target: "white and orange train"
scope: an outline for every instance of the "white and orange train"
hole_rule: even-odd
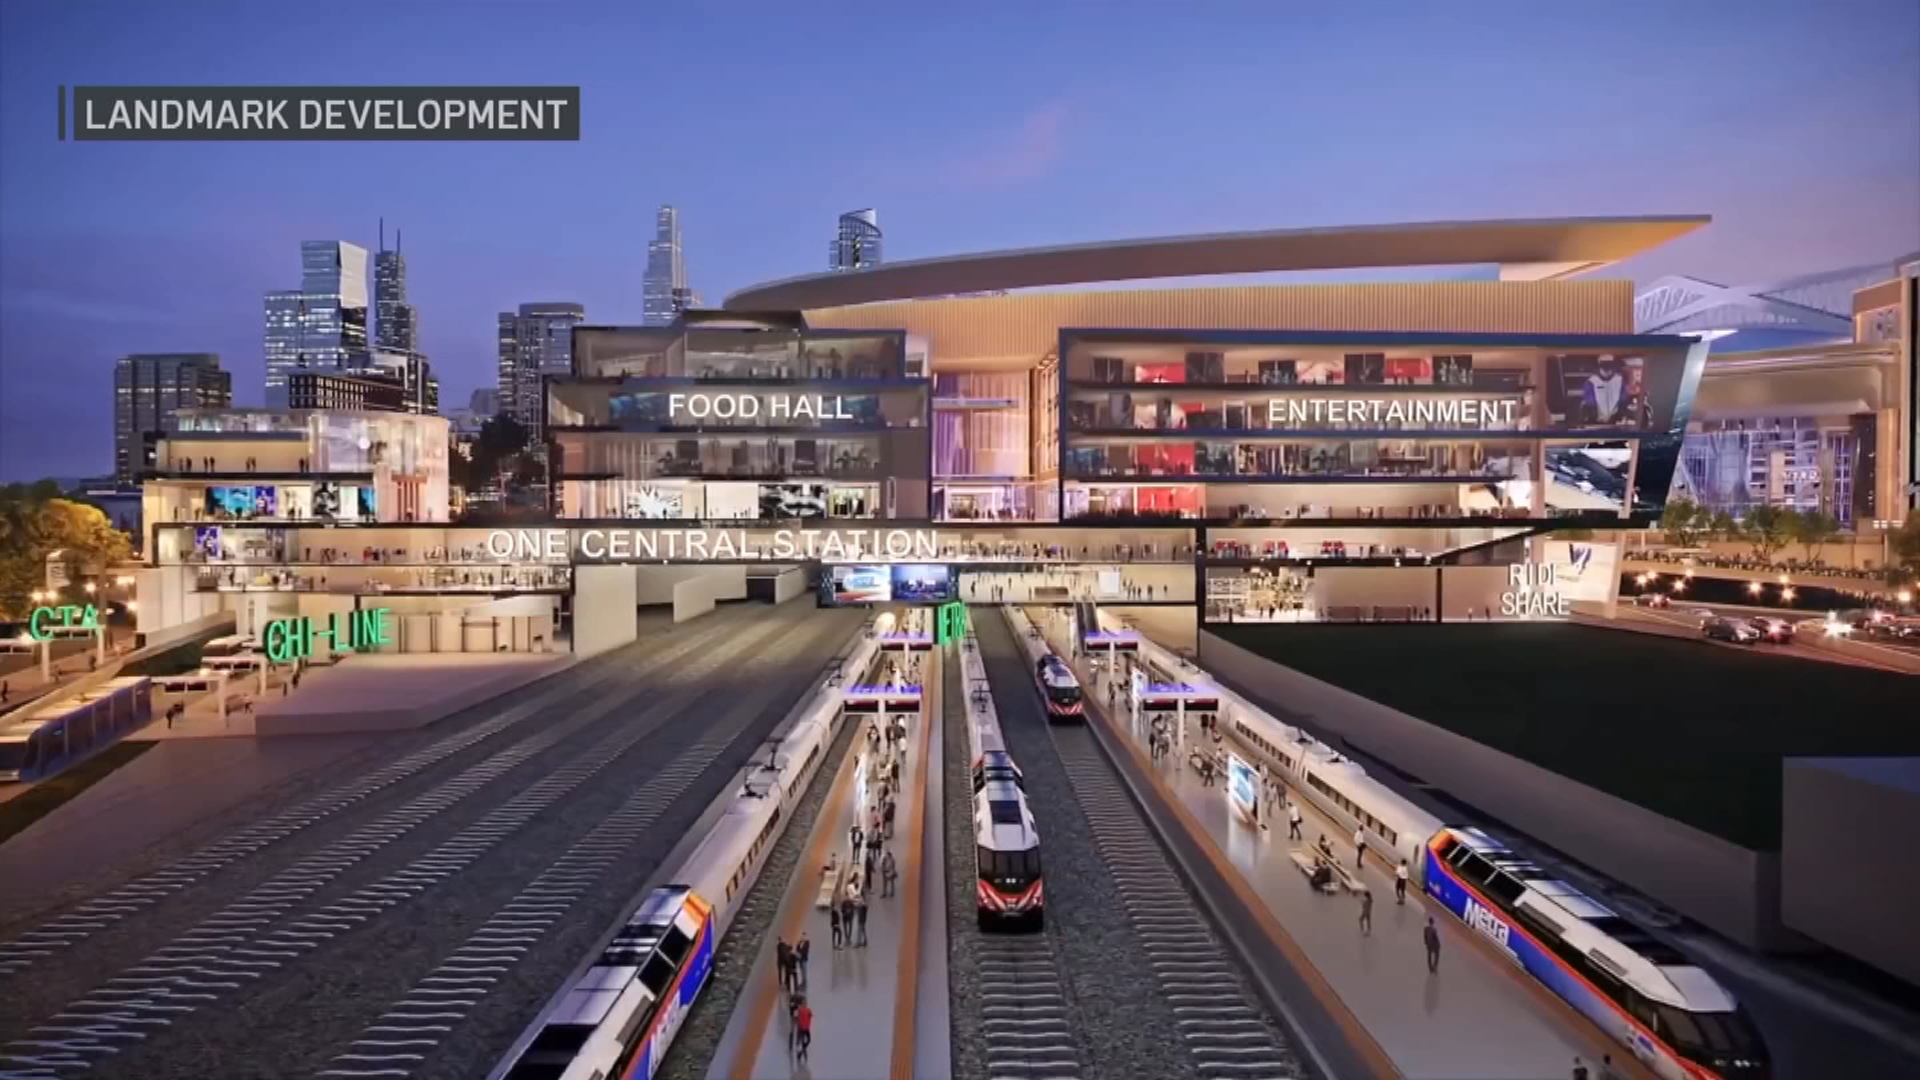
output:
[[[777,728],[770,746],[755,753],[713,827],[669,877],[672,883],[653,890],[636,906],[613,937],[546,1007],[491,1075],[494,1080],[649,1080],[656,1076],[682,1022],[711,975],[715,950],[744,902],[797,803],[803,797],[846,718],[845,695],[865,680],[880,658],[881,636],[894,630],[894,616],[883,613],[851,652],[809,691],[808,705]]]
[[[1041,929],[1044,924],[1045,893],[1038,834],[1024,789],[1024,778],[1004,743],[988,681],[975,638],[970,630],[961,645],[962,681],[967,713],[974,815],[977,915],[981,929]]]

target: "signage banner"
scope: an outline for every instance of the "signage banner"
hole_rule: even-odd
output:
[[[828,562],[922,562],[937,559],[941,545],[938,531],[929,529],[744,528],[626,529],[589,528],[583,529],[493,529],[487,537],[486,552],[493,559],[519,561],[612,563],[651,562],[823,561]]]
[[[315,639],[326,639],[332,652],[365,652],[391,643],[389,621],[392,609],[379,608],[329,613],[326,629],[316,629],[314,619],[307,617],[290,618],[271,621],[265,627],[264,637],[267,659],[276,664],[308,659],[314,655]]]
[[[1257,776],[1252,766],[1236,754],[1229,752],[1227,756],[1227,766],[1228,794],[1232,807],[1243,820],[1257,824],[1260,801],[1260,787]]]
[[[99,627],[97,608],[91,604],[83,606],[67,605],[34,608],[30,616],[28,635],[34,641],[45,641],[54,637],[53,629],[77,629],[97,631]]]
[[[1448,398],[1421,400],[1362,398],[1271,399],[1268,403],[1268,426],[1276,428],[1353,424],[1381,429],[1417,425],[1441,429],[1510,428],[1518,425],[1520,402],[1511,398]]]

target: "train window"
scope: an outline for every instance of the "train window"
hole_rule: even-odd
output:
[[[1470,884],[1479,885],[1485,882],[1494,872],[1493,867],[1483,858],[1469,850],[1466,856],[1455,864],[1460,876]]]
[[[1501,907],[1510,909],[1524,890],[1524,886],[1518,881],[1504,873],[1496,872],[1486,881],[1485,890]]]
[[[1664,942],[1654,937],[1638,926],[1618,916],[1604,916],[1588,920],[1590,926],[1620,942],[1624,946],[1643,956],[1650,962],[1658,965],[1677,966],[1689,963],[1684,955]]]
[[[25,768],[27,755],[26,751],[28,743],[20,742],[15,743],[0,743],[0,771],[16,771]]]
[[[655,998],[659,998],[663,993],[675,970],[675,965],[667,961],[665,957],[655,953],[642,968],[638,977],[641,984],[652,993]]]
[[[677,967],[682,961],[692,941],[691,937],[680,929],[677,924],[669,927],[659,947],[661,955]]]
[[[1012,800],[989,800],[990,821],[997,825],[1018,825],[1022,823],[1019,802]]]

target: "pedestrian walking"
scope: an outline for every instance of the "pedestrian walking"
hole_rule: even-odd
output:
[[[840,905],[829,905],[832,937],[832,948],[836,950],[841,949],[843,944],[842,917]]]
[[[860,855],[864,837],[857,817],[849,828],[849,835],[851,847],[851,858],[858,860]]]
[[[1372,924],[1373,897],[1370,890],[1363,890],[1360,894],[1360,905],[1359,926],[1363,936],[1370,936]]]
[[[882,880],[882,896],[889,897],[894,896],[897,873],[897,868],[894,856],[890,849],[883,855],[881,864]]]
[[[1430,973],[1437,973],[1441,947],[1441,941],[1433,917],[1429,915],[1423,934],[1426,952],[1427,964]]]
[[[890,840],[894,837],[894,828],[896,805],[894,799],[890,799],[884,804],[882,817],[883,821],[883,834],[885,839]]]
[[[871,893],[873,876],[877,866],[878,859],[874,848],[870,847],[863,863],[863,878],[862,885],[865,892]]]
[[[1610,1054],[1603,1054],[1599,1077],[1599,1080],[1622,1080],[1621,1075],[1614,1070]]]
[[[793,954],[796,966],[796,981],[799,988],[804,989],[808,984],[808,967],[810,956],[810,940],[803,929],[793,948]]]
[[[1396,869],[1395,888],[1397,905],[1404,905],[1409,879],[1408,861],[1403,858]]]
[[[1571,1073],[1572,1080],[1589,1080],[1589,1072],[1587,1067],[1579,1056],[1575,1056]]]
[[[797,1035],[797,1060],[801,1062],[807,1061],[812,1035],[813,1013],[810,1006],[803,999],[794,1015],[794,1022]]]
[[[841,917],[845,946],[850,949],[856,947],[855,932],[855,911],[856,901],[850,888],[848,895],[843,898],[841,906]]]
[[[877,860],[883,841],[880,833],[876,830],[867,836],[867,848],[870,859]]]
[[[7,680],[0,680],[0,703],[5,703],[10,697],[10,688]]]
[[[856,904],[855,910],[858,928],[858,944],[861,948],[868,944],[866,929],[868,907],[865,900],[861,899]]]
[[[1288,806],[1289,840],[1303,840],[1301,828],[1303,819],[1302,814],[1297,803],[1289,802]]]
[[[781,989],[790,992],[792,988],[792,967],[793,959],[790,947],[782,937],[777,942],[776,953],[777,975]]]

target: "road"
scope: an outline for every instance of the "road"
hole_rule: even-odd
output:
[[[296,804],[274,810],[160,869],[141,871],[49,917],[9,928],[0,946],[0,1076],[284,1077],[325,1075],[464,1076],[484,1073],[752,750],[861,622],[857,612],[824,612],[797,605],[732,609],[653,637],[557,677],[514,703],[432,729]]]

